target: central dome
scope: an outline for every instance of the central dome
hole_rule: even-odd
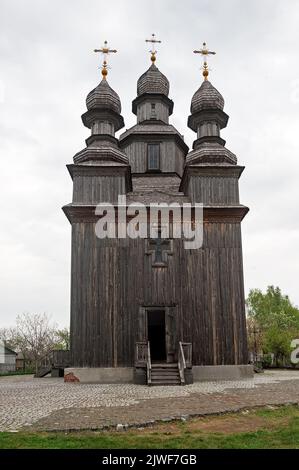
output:
[[[223,110],[224,106],[224,100],[222,96],[218,90],[207,80],[204,80],[200,87],[195,93],[192,98],[191,103],[191,113],[193,114],[199,111],[210,109],[219,109]]]
[[[145,93],[158,94],[163,94],[168,96],[169,92],[169,82],[165,75],[163,75],[155,65],[156,64],[152,64],[147,71],[143,74],[141,76],[138,80],[137,85],[137,95],[139,96]]]
[[[118,95],[109,85],[105,78],[103,79],[98,86],[94,89],[87,95],[86,102],[87,108],[88,110],[96,108],[109,109],[114,111],[119,114],[121,113],[121,104],[120,99]]]

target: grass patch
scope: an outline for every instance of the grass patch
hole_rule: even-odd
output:
[[[68,433],[58,432],[44,432],[36,433],[24,432],[12,433],[6,432],[0,433],[0,449],[101,449],[134,448],[153,449],[157,448],[174,449],[264,449],[299,448],[299,406],[284,406],[272,409],[266,408],[245,412],[228,414],[195,419],[185,422],[177,422],[158,424],[151,428],[137,429],[132,429],[122,432],[111,431],[95,432],[72,432]]]
[[[0,377],[4,377],[24,375],[33,375],[35,372],[32,370],[27,370],[23,371],[16,371],[4,372],[0,372]]]

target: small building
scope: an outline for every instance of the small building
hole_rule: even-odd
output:
[[[3,372],[14,372],[16,369],[16,359],[17,353],[4,344],[0,344],[0,373]]]
[[[18,352],[16,356],[16,371],[24,371],[25,369],[25,360],[24,356],[22,352]]]

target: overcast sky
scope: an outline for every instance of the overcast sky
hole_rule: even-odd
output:
[[[184,136],[189,147],[196,136],[187,126],[191,97],[201,83],[201,58],[191,52],[205,41],[218,54],[210,59],[210,80],[224,96],[226,113],[230,116],[228,127],[221,133],[227,142],[226,146],[237,155],[239,164],[247,166],[240,180],[241,202],[251,208],[242,225],[246,295],[251,287],[265,289],[268,284],[278,285],[298,306],[299,224],[298,216],[299,174],[299,26],[299,2],[295,0],[213,0],[153,0],[147,1],[105,0],[0,0],[0,153],[1,161],[0,212],[1,220],[0,243],[1,256],[0,275],[0,327],[12,325],[18,313],[26,312],[46,312],[62,326],[69,324],[70,270],[70,225],[60,207],[71,201],[72,183],[65,165],[72,162],[73,155],[83,148],[90,131],[82,125],[80,117],[85,110],[85,96],[100,80],[99,57],[91,51],[96,47],[101,47],[105,39],[119,52],[110,57],[109,83],[120,95],[126,128],[132,126],[136,119],[131,110],[131,101],[136,97],[136,80],[150,65],[148,48],[144,41],[153,31],[162,42],[158,49],[157,65],[170,81],[170,94],[175,106],[171,121]]]

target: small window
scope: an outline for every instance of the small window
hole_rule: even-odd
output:
[[[159,142],[154,144],[148,144],[147,153],[147,158],[148,170],[151,171],[155,171],[160,170],[160,146]]]
[[[150,118],[151,120],[156,119],[156,107],[155,103],[151,103],[151,111]]]

